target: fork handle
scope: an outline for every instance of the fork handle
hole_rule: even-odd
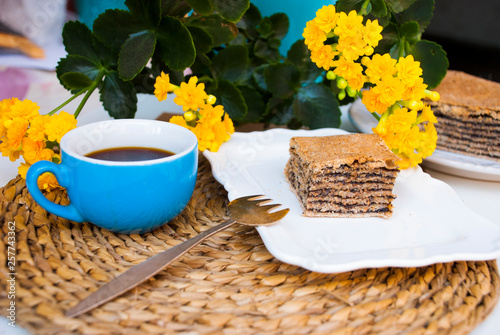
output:
[[[234,220],[229,220],[211,228],[180,244],[168,249],[129,269],[101,287],[96,291],[91,294],[74,307],[66,312],[66,316],[71,317],[76,317],[111,300],[143,282],[156,274],[183,255],[206,239],[236,223]]]

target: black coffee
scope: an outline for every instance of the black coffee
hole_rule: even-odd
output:
[[[168,157],[175,154],[166,150],[154,148],[136,147],[119,147],[117,148],[113,148],[100,150],[84,155],[87,157],[101,160],[123,162],[138,161],[151,160]]]

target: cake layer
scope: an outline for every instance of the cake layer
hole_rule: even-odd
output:
[[[292,189],[299,199],[305,216],[338,217],[389,217],[392,213],[392,202],[395,197],[392,192],[398,171],[396,162],[399,158],[394,154],[376,134],[354,134],[320,137],[306,137],[292,138],[290,142],[290,157],[285,168],[285,175]]]

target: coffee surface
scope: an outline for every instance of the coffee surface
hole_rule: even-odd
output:
[[[85,155],[87,157],[101,160],[123,162],[138,161],[151,160],[163,158],[168,157],[174,155],[174,153],[166,150],[154,148],[138,147],[120,147],[114,148],[106,149],[95,151]]]

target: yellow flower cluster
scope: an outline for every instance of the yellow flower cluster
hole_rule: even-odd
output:
[[[200,151],[209,150],[215,152],[220,148],[221,144],[229,139],[234,130],[233,123],[229,116],[225,113],[222,105],[213,106],[216,100],[214,96],[206,94],[204,83],[198,83],[198,78],[195,76],[191,77],[187,83],[184,82],[177,86],[170,83],[169,75],[163,73],[156,80],[154,94],[160,102],[166,99],[168,94],[172,92],[176,95],[174,102],[183,107],[184,115],[173,116],[170,120],[170,122],[184,127],[192,131],[198,137],[198,147]]]
[[[317,66],[326,70],[334,69],[335,75],[346,80],[349,87],[353,90],[360,90],[363,86],[364,82],[362,66],[356,61],[363,56],[369,56],[374,52],[374,48],[382,38],[381,32],[383,28],[375,21],[368,20],[363,25],[363,17],[359,15],[354,10],[347,14],[343,12],[336,12],[334,5],[323,6],[323,7],[316,12],[316,17],[307,23],[303,33],[305,43],[311,52],[311,59]]]
[[[52,115],[39,115],[39,105],[29,100],[20,100],[16,98],[0,100],[0,151],[3,156],[7,156],[12,162],[18,159],[22,156],[25,162],[21,164],[18,170],[22,178],[25,178],[28,168],[34,163],[41,160],[46,160],[58,163],[60,159],[58,152],[58,146],[63,135],[77,126],[77,121],[74,116],[63,111],[58,114]],[[38,180],[39,187],[48,191],[60,187],[53,175],[49,173],[45,173]]]
[[[354,11],[347,13],[336,13],[334,5],[328,5],[318,10],[314,19],[306,24],[303,35],[306,44],[311,52],[311,59],[319,67],[328,71],[327,79],[337,79],[337,86],[340,90],[339,99],[345,97],[346,92],[352,97],[361,96],[364,104],[373,115],[380,119],[377,127],[372,130],[381,136],[389,147],[403,159],[399,162],[400,168],[408,168],[421,163],[422,159],[432,154],[436,146],[437,134],[434,125],[437,121],[429,107],[424,105],[422,99],[429,98],[435,101],[439,99],[439,94],[427,90],[427,85],[423,83],[421,64],[410,55],[395,60],[388,54],[376,54],[372,55],[381,38],[382,27],[375,21],[367,20],[363,25],[363,17]],[[361,89],[367,87],[366,91]]]

